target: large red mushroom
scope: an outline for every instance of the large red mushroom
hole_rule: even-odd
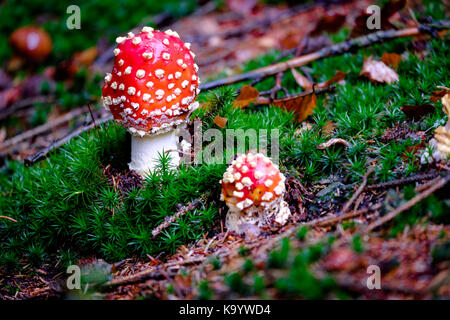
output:
[[[194,61],[194,54],[190,49],[190,43],[184,43],[175,31],[169,30],[163,32],[154,30],[149,27],[144,27],[139,34],[128,33],[128,37],[118,37],[116,41],[118,45],[114,52],[115,58],[112,72],[106,75],[102,98],[104,106],[112,113],[116,122],[124,126],[132,134],[131,157],[129,168],[143,175],[153,170],[160,153],[165,152],[170,152],[173,166],[179,164],[177,128],[182,127],[187,122],[189,114],[199,106],[195,99],[199,92],[198,86],[200,82],[197,73],[198,68]]]
[[[287,203],[282,199],[285,192],[285,178],[278,168],[268,157],[260,153],[256,154],[249,153],[245,155],[239,155],[231,164],[227,169],[221,181],[222,189],[222,200],[224,200],[229,208],[226,218],[226,226],[229,230],[242,234],[255,227],[260,227],[270,225],[274,222],[280,225],[284,225],[287,221],[291,214]]]

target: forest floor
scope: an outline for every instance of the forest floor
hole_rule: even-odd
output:
[[[23,81],[19,92],[16,87],[3,90],[0,108],[1,193],[5,197],[0,201],[1,217],[0,240],[8,241],[4,248],[18,253],[0,256],[2,263],[16,266],[0,269],[0,298],[5,299],[284,299],[289,298],[324,299],[423,299],[446,298],[450,297],[450,162],[422,161],[435,128],[447,121],[440,100],[449,87],[448,28],[433,28],[443,17],[430,17],[435,7],[412,1],[388,1],[383,12],[383,30],[410,30],[412,35],[368,44],[367,48],[351,48],[289,67],[290,62],[369,32],[360,20],[368,16],[362,12],[371,1],[346,1],[336,4],[308,4],[295,7],[256,5],[244,0],[248,7],[220,12],[207,4],[193,14],[164,27],[178,31],[184,41],[192,42],[206,94],[199,98],[203,107],[195,116],[205,121],[207,127],[232,128],[265,126],[269,128],[284,127],[280,167],[287,177],[285,198],[293,214],[287,225],[267,228],[258,237],[238,235],[225,229],[226,207],[209,188],[209,178],[223,175],[224,166],[189,169],[198,176],[205,170],[207,178],[199,182],[204,193],[176,197],[149,230],[109,238],[140,245],[133,252],[115,252],[117,247],[97,245],[109,237],[73,218],[79,225],[65,228],[57,216],[27,214],[27,219],[50,219],[35,227],[23,227],[20,218],[24,211],[53,206],[38,197],[19,177],[36,179],[40,192],[48,188],[43,183],[52,168],[65,168],[61,175],[78,173],[52,150],[58,140],[76,140],[61,148],[74,166],[79,162],[68,156],[84,155],[84,150],[115,137],[123,144],[111,148],[120,150],[125,142],[124,133],[114,126],[93,121],[109,120],[106,111],[98,105],[100,94],[90,87],[97,85],[94,74],[103,74],[111,68],[112,48],[106,47],[87,59],[89,74],[83,81],[83,97],[89,96],[90,105],[81,107],[55,106],[54,100],[63,101],[65,96],[56,89],[45,95],[35,88],[45,82],[57,88],[59,82],[48,79],[49,70]],[[126,169],[115,167],[116,160],[101,163],[99,173],[107,191],[92,190],[95,206],[110,194],[121,206],[112,205],[97,219],[117,215],[100,225],[114,225],[128,206],[144,207],[140,199],[160,199],[149,187],[190,178],[182,172],[165,178],[165,173],[146,181]],[[64,267],[70,259],[53,259],[52,246],[38,245],[20,249],[22,239],[12,239],[12,234],[20,233],[22,227],[34,238],[53,239],[50,234],[59,228],[69,235],[63,240],[65,247],[75,234],[84,239],[73,246],[91,245],[97,251],[91,254],[81,251],[74,262],[83,268],[82,290],[67,290]],[[141,238],[152,233],[174,211],[185,217],[171,223],[179,229],[172,229],[152,244]],[[250,76],[243,82],[227,81],[228,77],[273,65],[281,61],[287,63],[268,77]],[[91,196],[83,198],[68,190],[58,212],[65,212],[79,201],[89,209]],[[182,224],[197,220],[196,215],[204,216],[196,235],[177,238],[171,232],[185,232]],[[369,55],[383,65],[381,69],[365,70]],[[370,287],[372,276],[380,270],[380,289]],[[63,86],[76,87],[78,78],[69,76]],[[22,255],[31,258],[42,254],[43,259],[22,259]],[[55,181],[65,182],[53,171]],[[423,24],[428,26],[428,33],[419,28]],[[36,114],[47,119],[43,124]],[[35,157],[43,149],[45,156]],[[55,196],[48,190],[48,200]],[[215,90],[216,84],[225,86]]]

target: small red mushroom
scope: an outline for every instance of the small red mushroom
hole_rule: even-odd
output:
[[[48,33],[44,30],[40,28],[33,26],[25,26],[16,30],[10,35],[9,40],[10,45],[15,53],[23,58],[30,60],[33,62],[41,62],[51,53],[52,47],[52,42],[50,37]]]
[[[261,226],[269,224],[272,220],[281,225],[286,223],[290,215],[290,211],[287,204],[283,199],[283,195],[285,191],[285,178],[276,165],[266,156],[260,153],[256,154],[249,153],[245,155],[239,155],[231,164],[226,171],[221,181],[222,187],[222,198],[226,203],[229,209],[226,219],[226,226],[231,231],[235,231],[239,233],[245,233],[246,225]]]
[[[142,175],[153,170],[158,154],[168,150],[172,152],[172,164],[178,165],[179,159],[177,148],[178,139],[175,129],[179,128],[185,124],[190,113],[199,106],[195,99],[199,92],[198,88],[200,81],[197,73],[198,67],[194,62],[194,54],[190,49],[190,43],[183,43],[175,31],[169,30],[163,32],[154,30],[149,27],[144,27],[139,34],[135,35],[130,32],[127,37],[118,37],[116,41],[118,45],[114,52],[115,58],[112,73],[106,74],[102,97],[104,106],[112,113],[116,122],[127,128],[132,135],[132,155],[129,167]]]

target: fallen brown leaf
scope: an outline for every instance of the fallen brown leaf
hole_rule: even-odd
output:
[[[322,135],[327,136],[331,136],[333,133],[335,129],[336,125],[335,123],[331,121],[327,121],[325,125],[322,128]]]
[[[340,71],[336,71],[335,75],[327,81],[319,83],[317,86],[319,88],[326,88],[330,86],[330,85],[334,83],[338,83],[342,81],[345,77],[346,76],[346,72]]]
[[[404,105],[401,109],[405,114],[408,118],[412,119],[417,120],[421,118],[426,115],[433,113],[435,111],[435,107],[431,104],[423,104],[421,105]]]
[[[312,114],[314,110],[317,105],[317,101],[316,96],[313,92],[306,94],[302,94],[286,98],[274,100],[272,103],[275,106],[286,109],[286,110],[295,112],[296,117],[296,121],[300,122],[306,119],[310,115]]]
[[[253,102],[259,97],[259,94],[258,90],[253,87],[249,85],[244,85],[241,89],[239,96],[236,99],[234,103],[234,107],[244,108],[245,107],[249,104]]]
[[[228,120],[227,118],[216,116],[214,120],[213,120],[216,125],[223,129],[226,127],[226,124]]]
[[[325,31],[330,33],[334,33],[338,31],[342,27],[346,20],[346,15],[337,13],[330,13],[326,12],[320,19],[311,33],[312,36],[316,36],[321,34],[321,33]]]
[[[370,79],[371,81],[381,83],[386,83],[391,84],[389,83],[395,82],[399,80],[398,74],[384,63],[383,62],[374,60],[370,57],[365,60],[360,74]]]
[[[305,90],[311,90],[313,86],[313,83],[303,75],[294,68],[291,68],[291,71],[294,78],[298,85],[304,89]]]
[[[435,102],[439,100],[443,97],[450,92],[450,89],[444,88],[444,89],[437,91],[433,91],[430,100],[431,102]]]
[[[391,68],[397,69],[399,64],[401,60],[401,56],[399,54],[395,53],[388,53],[384,52],[381,58],[381,61],[387,65],[393,67]]]

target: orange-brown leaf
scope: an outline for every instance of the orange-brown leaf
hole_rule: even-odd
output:
[[[226,124],[228,120],[227,118],[216,116],[214,120],[213,120],[216,125],[223,129],[226,127]]]
[[[409,119],[419,119],[426,115],[430,114],[434,112],[435,112],[435,107],[431,104],[424,104],[420,105],[404,105],[401,109]]]
[[[341,71],[337,71],[333,77],[326,81],[318,84],[317,87],[320,88],[326,88],[330,86],[331,84],[340,82],[341,81],[345,78],[346,74],[345,72]]]
[[[393,67],[391,68],[397,69],[399,64],[401,60],[401,56],[399,54],[395,53],[388,53],[384,52],[381,58],[381,61],[387,65]]]
[[[244,108],[249,104],[253,102],[259,97],[259,93],[258,90],[253,87],[249,85],[244,85],[241,89],[239,96],[236,99],[234,103],[234,107]]]
[[[431,102],[435,102],[439,100],[443,97],[450,92],[450,90],[445,88],[444,89],[437,91],[433,91],[432,95],[430,99]]]
[[[278,107],[283,108],[289,111],[293,111],[295,113],[297,122],[300,122],[304,120],[310,115],[312,114],[317,104],[316,96],[313,92],[306,94],[301,94],[294,96],[286,98],[274,100],[272,104]]]

